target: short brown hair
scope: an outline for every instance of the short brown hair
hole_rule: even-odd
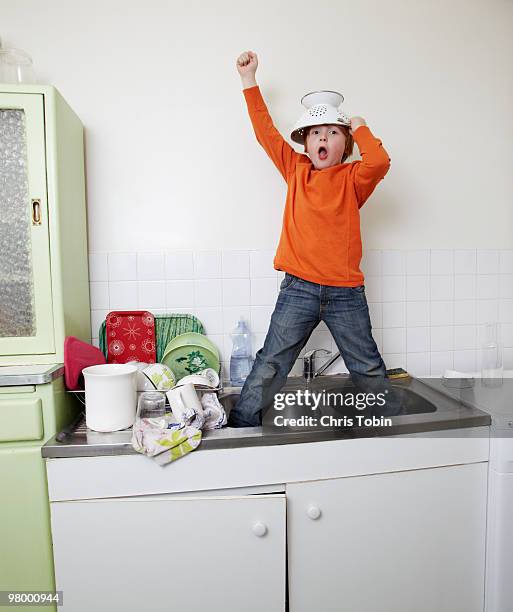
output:
[[[352,136],[349,131],[349,127],[344,125],[333,124],[340,128],[344,134],[346,139],[344,153],[341,160],[343,164],[345,160],[352,155],[354,146],[354,141]],[[306,143],[307,137],[311,129],[319,126],[311,126],[304,129],[304,147],[306,153]]]

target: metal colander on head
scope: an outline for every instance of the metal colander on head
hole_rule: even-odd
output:
[[[304,144],[304,132],[305,128],[318,125],[341,125],[350,126],[350,118],[343,112],[339,108],[344,100],[343,95],[337,92],[328,90],[321,90],[308,93],[300,101],[307,109],[296,123],[291,133],[291,139],[299,144]]]

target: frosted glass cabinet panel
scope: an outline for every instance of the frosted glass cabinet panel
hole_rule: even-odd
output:
[[[54,342],[46,184],[44,110],[43,96],[0,93],[0,204],[1,208],[0,225],[0,350],[3,355],[36,354],[52,353],[54,349]]]

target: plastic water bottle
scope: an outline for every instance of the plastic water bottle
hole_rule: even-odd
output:
[[[232,386],[243,386],[244,383],[251,370],[253,362],[251,354],[251,348],[250,333],[246,323],[241,316],[238,322],[237,326],[233,331],[231,335],[233,343],[232,352],[230,362],[230,380]]]

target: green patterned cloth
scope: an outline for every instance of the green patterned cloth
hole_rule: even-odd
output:
[[[195,427],[171,422],[172,416],[166,416],[166,423],[171,428],[164,428],[154,425],[151,419],[137,419],[133,426],[132,441],[132,447],[138,452],[152,458],[158,464],[163,466],[184,456],[197,448],[202,440],[202,431]]]
[[[168,343],[175,337],[182,334],[190,332],[196,332],[201,334],[205,334],[204,328],[201,322],[194,315],[188,314],[155,314],[156,362],[160,363],[165,349]],[[106,324],[103,320],[99,330],[99,347],[107,359]]]

